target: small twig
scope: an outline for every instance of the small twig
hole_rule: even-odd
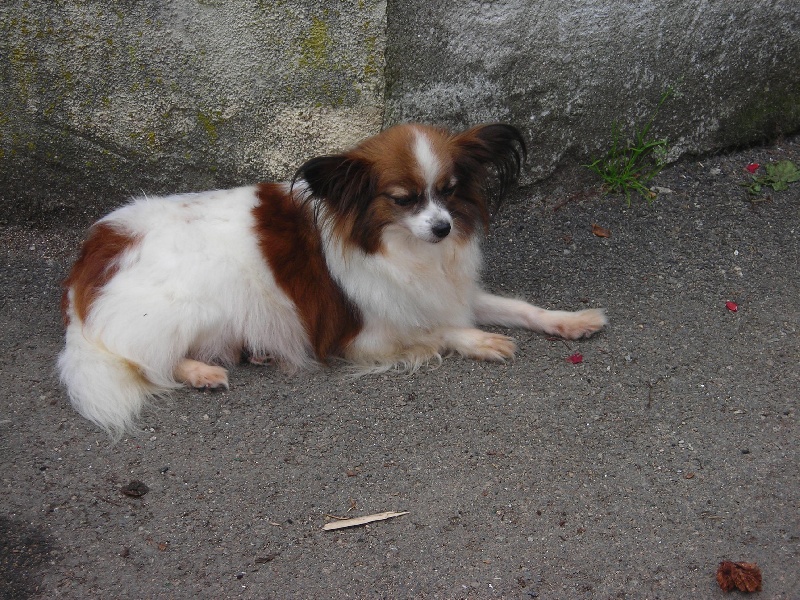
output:
[[[328,523],[323,526],[323,530],[333,530],[343,528],[358,526],[403,515],[408,514],[408,511],[402,512],[398,512],[388,511],[371,515],[349,519],[343,519],[330,515],[326,515],[338,520],[335,522]]]

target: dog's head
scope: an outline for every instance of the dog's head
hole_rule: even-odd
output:
[[[486,227],[490,217],[518,176],[526,155],[525,143],[520,132],[514,127],[503,124],[482,125],[454,135],[440,128],[405,123],[386,130],[342,154],[311,159],[298,169],[293,182],[304,181],[309,200],[315,199],[325,208],[319,213],[329,220],[333,232],[343,240],[352,242],[367,253],[380,250],[383,231],[389,228],[401,228],[425,243],[438,243],[447,239],[468,239],[478,227]]]

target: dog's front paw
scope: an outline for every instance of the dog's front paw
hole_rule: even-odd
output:
[[[581,311],[571,312],[559,312],[557,316],[547,332],[568,339],[579,339],[584,337],[588,337],[601,330],[608,322],[603,309],[586,309]]]
[[[513,339],[504,335],[486,332],[477,329],[462,331],[453,347],[460,355],[481,360],[500,361],[513,357],[516,349],[516,345]]]

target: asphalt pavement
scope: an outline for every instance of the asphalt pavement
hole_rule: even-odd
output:
[[[144,417],[142,433],[115,444],[71,409],[53,367],[62,342],[58,287],[75,255],[89,219],[2,226],[2,302],[0,306],[0,590],[3,598],[276,598],[506,598],[624,599],[726,598],[714,577],[721,560],[757,563],[763,578],[759,599],[800,599],[800,463],[797,422],[800,369],[800,182],[751,196],[741,184],[748,181],[747,164],[800,159],[800,137],[767,146],[683,161],[658,175],[659,196],[652,202],[594,193],[589,172],[563,172],[541,185],[516,191],[495,221],[486,243],[486,288],[552,308],[606,307],[611,326],[586,342],[566,342],[516,330],[517,359],[501,365],[453,357],[413,375],[391,373],[354,379],[341,367],[289,376],[269,367],[242,365],[231,372],[231,390],[220,392],[181,391]],[[403,515],[352,528],[324,531],[327,522],[386,511],[408,511]]]

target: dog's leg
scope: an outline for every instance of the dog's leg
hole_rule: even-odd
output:
[[[413,371],[431,361],[440,361],[442,354],[452,351],[466,357],[484,360],[500,361],[513,357],[516,347],[512,339],[504,335],[486,332],[470,327],[441,327],[428,330],[418,329],[399,331],[384,327],[365,328],[345,353],[347,359],[357,364],[367,365],[367,371],[379,372],[393,366],[401,366],[404,370]]]
[[[603,328],[608,322],[602,309],[589,309],[573,312],[543,309],[522,301],[493,295],[480,291],[475,298],[474,309],[476,320],[482,324],[525,328],[569,339],[577,339],[590,336]]]
[[[209,389],[223,387],[228,388],[228,379],[227,370],[221,367],[209,365],[205,363],[186,358],[181,360],[174,370],[174,375],[176,379],[194,388]]]

